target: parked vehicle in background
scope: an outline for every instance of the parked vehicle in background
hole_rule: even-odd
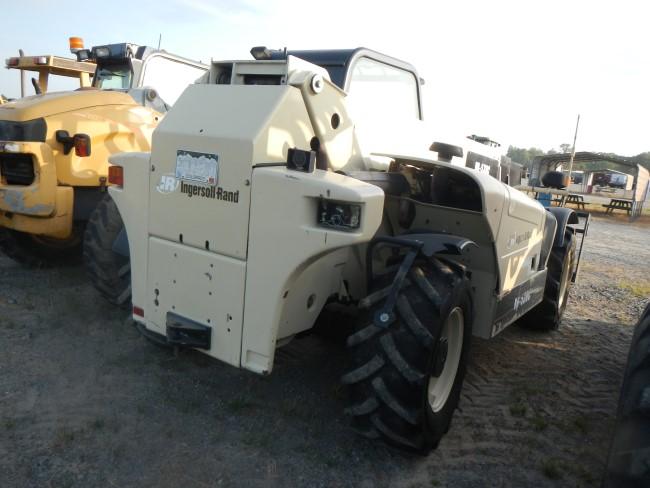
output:
[[[80,257],[85,225],[90,215],[105,194],[108,174],[108,156],[121,152],[150,150],[151,133],[186,86],[205,74],[208,67],[195,61],[149,47],[126,43],[95,46],[91,49],[75,48],[78,61],[62,63],[63,58],[47,56],[12,58],[7,63],[19,69],[37,68],[42,71],[36,86],[42,93],[0,105],[0,248],[6,255],[23,264],[31,266],[43,266]],[[47,77],[50,73],[79,75],[81,86],[79,90],[55,93],[47,92]],[[90,73],[94,72],[91,86],[84,86]]]

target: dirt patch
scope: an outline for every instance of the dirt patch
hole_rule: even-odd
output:
[[[312,336],[296,341],[279,352],[276,369],[269,378],[235,369],[188,350],[177,357],[142,340],[120,312],[98,298],[80,268],[26,271],[0,256],[0,483],[3,487],[178,486],[401,486],[405,487],[544,486],[596,486],[601,478],[632,326],[648,298],[641,296],[648,279],[650,228],[596,218],[585,246],[583,271],[573,292],[561,331],[541,335],[512,326],[493,341],[474,341],[470,368],[453,426],[436,451],[426,458],[409,457],[352,434],[342,413],[345,397],[338,381],[346,358],[342,348]]]

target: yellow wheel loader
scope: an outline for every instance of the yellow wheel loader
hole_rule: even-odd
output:
[[[421,140],[404,145],[422,119],[420,80],[412,65],[367,49],[279,52],[257,47],[252,61],[212,62],[208,82],[189,86],[153,134],[152,151],[112,156],[109,177],[114,184],[107,190],[113,201],[103,209],[113,223],[124,222],[128,246],[121,259],[130,257],[133,317],[144,336],[168,345],[194,348],[229,364],[263,375],[272,372],[276,349],[312,328],[327,307],[343,308],[357,319],[347,341],[350,365],[342,380],[350,392],[349,414],[356,430],[366,437],[380,439],[404,449],[425,453],[435,447],[448,429],[460,396],[472,336],[490,339],[519,319],[544,330],[558,328],[579,260],[575,244],[582,229],[576,212],[560,207],[550,211],[490,174],[493,158],[475,158],[459,145]],[[88,231],[103,237],[106,252],[89,264],[117,268],[107,258],[121,231],[118,224],[108,229],[99,217],[90,221]]]
[[[207,67],[200,63],[149,47],[126,43],[75,49],[78,61],[63,62],[64,58],[45,56],[10,58],[6,63],[11,67],[40,71],[39,80],[33,84],[39,94],[0,104],[0,249],[10,257],[26,265],[39,266],[76,259],[80,254],[85,223],[103,196],[107,181],[109,156],[120,152],[149,150],[152,132],[183,89],[206,73]],[[69,75],[77,73],[81,86],[75,91],[46,93],[48,73]],[[92,71],[92,85],[86,83]]]

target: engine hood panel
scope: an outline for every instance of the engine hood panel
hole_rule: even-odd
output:
[[[80,110],[90,107],[112,105],[138,105],[136,101],[125,92],[108,90],[89,89],[69,92],[55,92],[27,97],[4,104],[0,108],[0,120],[17,121],[26,121],[50,116],[62,113]]]

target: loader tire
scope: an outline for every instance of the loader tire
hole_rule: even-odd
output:
[[[83,232],[80,227],[75,227],[70,238],[66,239],[56,239],[34,235],[9,229],[0,229],[0,250],[11,259],[28,268],[47,268],[62,265],[73,265],[79,263],[81,259],[81,236]]]
[[[558,330],[567,304],[571,283],[571,277],[575,262],[576,240],[572,230],[566,229],[563,246],[554,246],[548,258],[547,271],[543,300],[520,319],[520,324],[527,328],[542,331]]]
[[[83,245],[83,259],[88,274],[94,286],[108,301],[124,309],[131,308],[131,279],[130,258],[113,251],[113,244],[124,226],[119,210],[110,195],[106,194],[92,213],[86,227]]]
[[[442,437],[449,429],[453,414],[458,404],[469,350],[473,312],[470,287],[462,269],[434,258],[429,261],[417,263],[409,272],[407,281],[400,292],[394,312],[396,320],[385,328],[378,327],[372,320],[375,312],[380,309],[383,301],[370,308],[356,330],[347,340],[351,358],[351,368],[341,379],[348,387],[351,401],[345,412],[352,417],[353,428],[364,437],[380,439],[393,446],[423,455],[436,447]],[[375,291],[391,286],[393,275],[373,286]]]
[[[650,306],[649,304],[635,329],[630,349],[618,405],[617,422],[609,453],[603,488],[650,487]]]

